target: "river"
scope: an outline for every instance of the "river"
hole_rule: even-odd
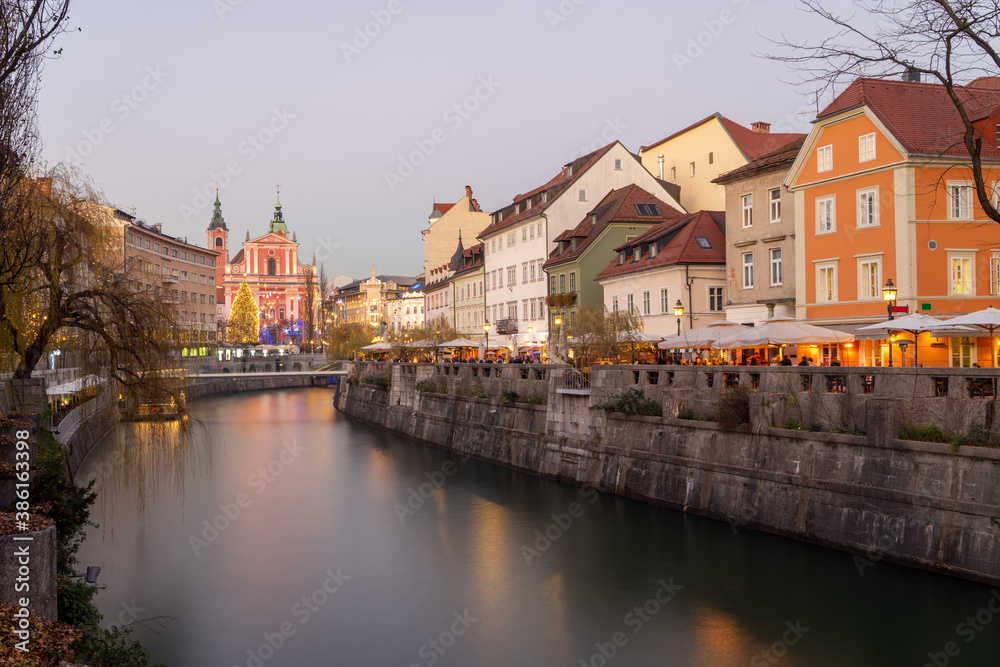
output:
[[[329,389],[304,389],[206,399],[193,405],[201,434],[179,468],[160,455],[120,466],[120,438],[107,437],[88,459],[83,475],[97,477],[103,499],[79,556],[80,566],[101,565],[99,604],[109,624],[151,619],[134,627],[154,659],[170,667],[381,666],[675,665],[679,666],[778,665],[787,666],[996,665],[1000,654],[1000,618],[992,624],[1000,598],[990,587],[881,562],[876,552],[867,559],[528,475],[478,461],[452,458],[445,452],[352,421],[334,410]],[[147,489],[141,509],[125,487]],[[136,474],[135,467],[165,466],[171,470]],[[143,425],[124,425],[139,436],[141,449]]]

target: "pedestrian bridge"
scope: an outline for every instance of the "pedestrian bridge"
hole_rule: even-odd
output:
[[[318,370],[300,371],[253,371],[243,372],[239,370],[229,372],[225,372],[188,374],[188,379],[196,380],[199,379],[221,379],[237,377],[273,377],[277,376],[294,377],[316,377],[347,376],[347,370],[330,370],[316,369]]]

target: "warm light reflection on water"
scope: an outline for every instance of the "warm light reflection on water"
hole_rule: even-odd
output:
[[[253,667],[249,653],[287,621],[296,632],[257,667],[404,665],[434,666],[490,667],[600,664],[599,650],[621,631],[627,640],[607,666],[724,667],[747,664],[782,638],[786,623],[801,618],[811,630],[774,664],[816,667],[920,665],[955,638],[955,624],[985,607],[990,588],[879,562],[859,576],[851,555],[759,533],[606,494],[585,496],[575,487],[452,455],[346,419],[332,408],[330,391],[313,389],[242,395],[194,402],[191,431],[172,423],[127,425],[97,448],[80,475],[99,478],[103,505],[114,512],[94,517],[103,527],[92,531],[79,553],[80,564],[102,566],[99,603],[110,622],[133,600],[147,617],[174,616],[178,620],[156,634],[138,626],[136,633],[167,667]],[[338,567],[351,578],[303,623],[291,611]],[[996,664],[1000,633],[981,632],[948,667]],[[672,578],[684,587],[666,605],[650,604],[663,578]],[[476,619],[464,633],[449,636],[457,616],[467,612]],[[635,633],[634,608],[658,609]],[[401,520],[398,507],[407,506],[413,489],[422,501]],[[570,523],[564,516],[574,502],[584,508]],[[448,645],[442,653],[429,648],[442,637]],[[236,514],[232,506],[239,497],[250,501]],[[528,562],[523,547],[539,550]]]

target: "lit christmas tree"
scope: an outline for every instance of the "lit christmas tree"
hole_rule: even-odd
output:
[[[259,312],[255,301],[246,281],[244,280],[239,289],[233,303],[227,323],[226,334],[226,343],[232,345],[255,345],[259,343]]]

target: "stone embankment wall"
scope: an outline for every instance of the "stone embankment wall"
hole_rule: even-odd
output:
[[[997,373],[986,369],[817,369],[635,366],[595,367],[590,377],[552,367],[453,365],[358,365],[337,393],[337,407],[351,417],[456,453],[729,522],[732,526],[755,529],[855,552],[871,563],[883,559],[994,584],[1000,583],[1000,529],[992,519],[1000,516],[1000,449],[898,440],[899,424],[916,417],[923,423],[952,420],[958,411],[981,428],[991,429],[996,395],[975,398]],[[719,422],[675,418],[687,409],[690,417],[718,412],[720,395],[740,385],[748,390],[750,422],[726,430]],[[629,417],[595,408],[611,395],[635,387],[665,406],[664,417]],[[546,404],[502,403],[502,391],[512,386],[521,394],[541,391]],[[789,418],[813,428],[828,424],[864,435],[781,428]],[[392,385],[386,391],[356,380],[389,373]],[[447,393],[416,391],[418,381],[422,388],[447,386]]]

